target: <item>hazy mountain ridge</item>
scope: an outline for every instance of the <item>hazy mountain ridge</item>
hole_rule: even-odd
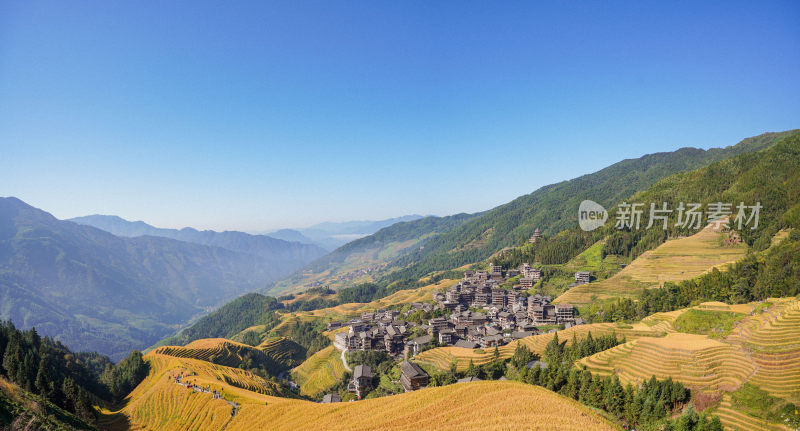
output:
[[[351,241],[328,254],[308,264],[291,276],[276,283],[268,292],[275,293],[291,290],[299,290],[298,285],[302,286],[322,284],[338,287],[346,286],[356,281],[368,281],[369,273],[376,272],[393,260],[407,253],[425,246],[426,241],[438,233],[447,231],[481,214],[460,214],[443,217],[430,216],[403,222],[398,222],[383,228],[373,234]]]
[[[118,359],[131,350],[144,348],[167,335],[207,307],[215,306],[240,294],[260,288],[289,273],[300,264],[291,253],[271,259],[252,253],[244,253],[216,246],[196,244],[162,237],[146,236],[131,238],[118,237],[100,229],[60,220],[15,198],[0,198],[0,318],[7,319],[24,328],[35,326],[44,334],[57,337],[76,350],[97,350]],[[276,243],[287,244],[300,250],[319,250],[315,247],[285,242],[269,238]]]
[[[225,248],[233,251],[256,254],[268,258],[297,259],[305,261],[314,259],[326,254],[325,250],[310,243],[280,239],[265,235],[253,235],[236,231],[226,231],[220,232],[209,230],[200,231],[190,227],[179,229],[172,229],[158,228],[141,221],[132,222],[113,215],[89,215],[68,220],[79,224],[91,226],[101,229],[118,236],[129,237],[150,236],[163,237],[192,243]]]
[[[352,241],[372,234],[386,227],[399,223],[412,221],[424,218],[424,216],[414,214],[374,221],[366,220],[361,221],[329,222],[319,223],[306,228],[286,229],[264,233],[267,235],[286,240],[293,240],[305,243],[313,243],[321,246],[330,252]]]

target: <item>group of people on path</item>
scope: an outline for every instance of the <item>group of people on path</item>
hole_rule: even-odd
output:
[[[218,391],[215,389],[212,390],[209,385],[205,387],[197,385],[194,381],[184,383],[183,381],[184,377],[196,376],[198,374],[194,373],[186,375],[182,372],[173,376],[174,382],[175,383],[183,386],[190,390],[203,393],[209,393],[212,395],[212,399],[221,399],[232,406],[231,416],[235,415],[239,408],[238,404],[223,397],[222,390]]]

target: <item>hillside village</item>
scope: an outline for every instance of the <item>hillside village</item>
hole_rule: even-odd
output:
[[[583,319],[575,317],[575,308],[569,304],[552,304],[552,297],[539,294],[530,295],[526,292],[542,277],[542,271],[526,263],[518,269],[505,271],[492,263],[488,271],[466,271],[462,280],[444,292],[434,292],[432,296],[433,303],[412,303],[409,310],[402,315],[398,309],[380,309],[374,312],[363,312],[359,318],[345,323],[336,321],[328,324],[329,331],[346,325],[350,330],[336,334],[334,345],[340,350],[380,350],[392,355],[412,357],[429,345],[450,346],[469,348],[489,348],[503,345],[513,340],[549,331],[554,332],[559,327],[567,328],[585,323]],[[403,319],[416,312],[432,317],[420,323]],[[518,277],[519,283],[509,289],[500,287],[514,277]],[[582,272],[575,275],[579,283],[584,276]]]
[[[552,304],[552,297],[527,293],[542,277],[542,270],[524,262],[518,269],[503,270],[499,265],[490,264],[487,271],[466,271],[461,281],[444,291],[433,292],[430,302],[415,302],[405,311],[387,308],[364,312],[360,316],[347,322],[333,321],[326,326],[328,330],[348,329],[335,334],[334,345],[341,352],[371,351],[384,352],[397,360],[404,359],[400,366],[401,376],[399,381],[406,392],[428,386],[428,375],[417,364],[408,361],[421,352],[434,347],[451,346],[472,349],[495,348],[530,336],[584,324],[584,319],[575,316],[575,308],[569,304]],[[353,375],[347,390],[360,398],[370,389],[373,371],[368,365],[356,365],[353,370]],[[576,284],[589,283],[589,272],[582,271],[575,274]],[[322,402],[337,402],[340,398],[334,394],[327,394]],[[503,287],[515,280],[519,282],[509,288]],[[538,230],[531,241],[542,237]]]

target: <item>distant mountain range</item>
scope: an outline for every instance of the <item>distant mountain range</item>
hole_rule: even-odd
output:
[[[141,349],[172,333],[198,313],[249,291],[262,288],[291,273],[306,263],[326,253],[317,246],[234,232],[199,232],[193,229],[173,230],[152,228],[143,223],[132,223],[112,217],[98,217],[81,220],[124,229],[124,235],[147,234],[141,237],[117,236],[95,227],[60,220],[13,197],[0,198],[0,319],[9,319],[20,328],[36,327],[42,334],[56,337],[76,350],[96,350],[118,360],[132,349]]]
[[[188,227],[180,229],[172,229],[158,228],[141,221],[129,221],[115,215],[90,215],[67,220],[83,225],[91,226],[122,237],[154,236],[168,238],[192,243],[225,248],[229,250],[254,254],[272,259],[295,260],[309,261],[326,254],[326,250],[307,241],[298,241],[263,235],[253,235],[242,232],[234,231],[217,232],[209,230],[201,231]]]
[[[352,241],[372,234],[386,227],[399,223],[413,221],[425,217],[420,215],[407,215],[398,217],[375,221],[324,222],[306,228],[294,229],[283,229],[264,233],[269,236],[289,241],[295,241],[303,243],[316,244],[330,251],[334,250]]]
[[[282,229],[254,235],[236,231],[217,232],[208,230],[199,231],[190,227],[179,229],[158,228],[142,221],[129,221],[114,215],[90,215],[69,219],[69,221],[98,228],[118,236],[128,237],[149,236],[158,236],[206,245],[218,246],[238,251],[251,252],[257,250],[271,254],[281,247],[272,239],[314,245],[327,251],[332,251],[351,241],[370,235],[385,227],[401,222],[415,221],[424,217],[419,215],[410,215],[375,221],[326,222],[300,229]],[[312,254],[319,251],[308,250]]]

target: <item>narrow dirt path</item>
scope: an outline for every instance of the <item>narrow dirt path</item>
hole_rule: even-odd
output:
[[[346,355],[347,349],[346,349],[341,352],[341,359],[343,363],[344,368],[349,372],[353,372],[351,368],[349,366],[346,359]]]

